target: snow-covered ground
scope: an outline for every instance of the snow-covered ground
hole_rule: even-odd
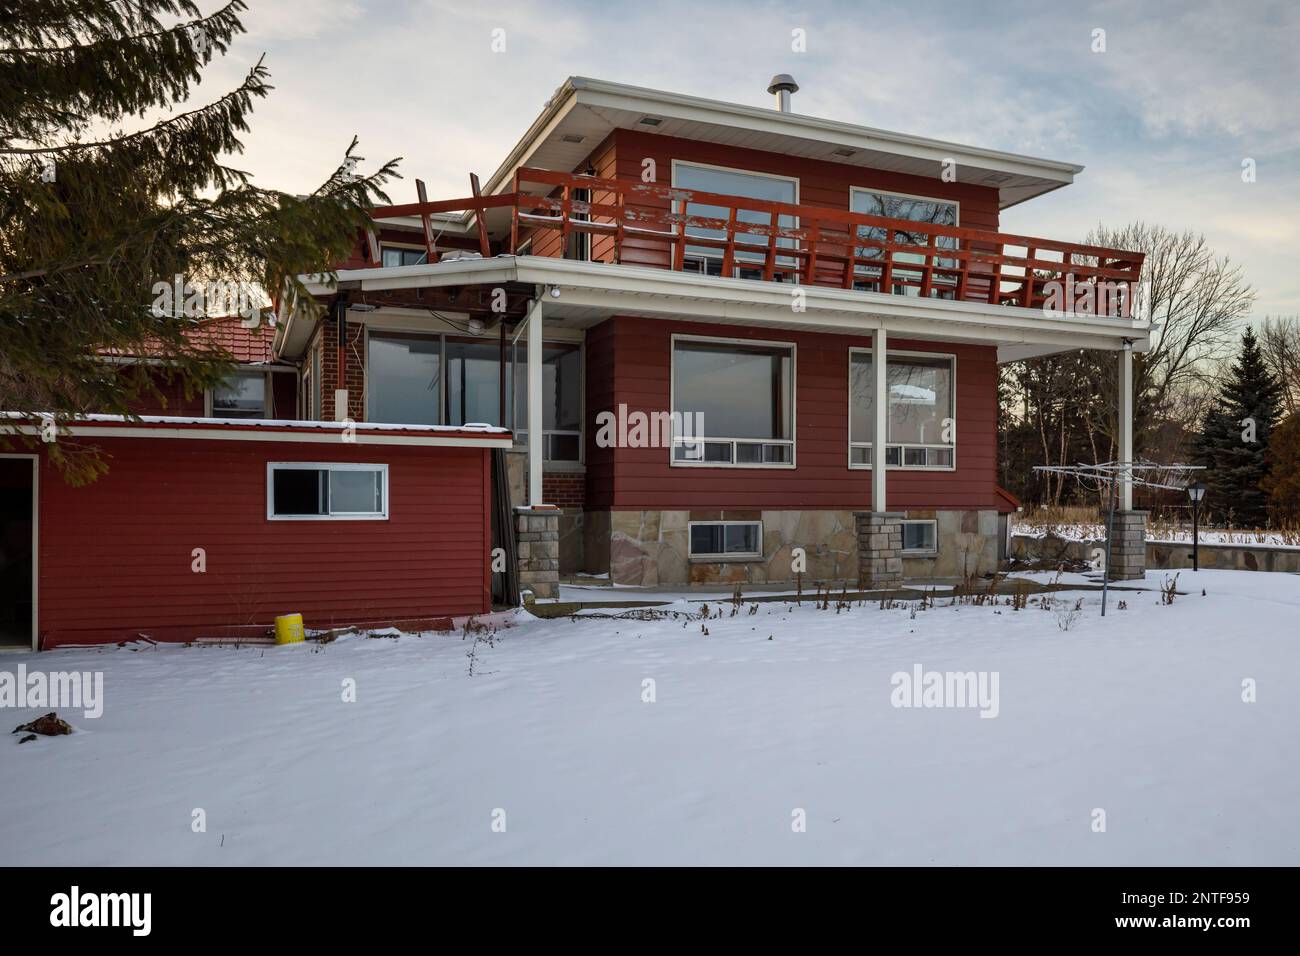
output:
[[[1204,570],[1180,575],[1184,594],[1161,606],[1155,571],[1139,594],[1114,591],[1104,620],[1096,591],[1056,596],[1063,611],[970,605],[824,610],[763,603],[705,621],[685,599],[671,608],[683,617],[656,621],[521,617],[486,643],[459,634],[345,639],[323,646],[76,650],[0,656],[0,670],[102,670],[105,712],[98,720],[63,711],[77,730],[67,737],[0,740],[0,864],[724,863],[843,864],[1300,864],[1300,764],[1295,755],[1300,719],[1300,576]],[[983,718],[977,708],[898,708],[894,674],[922,671],[997,672],[996,718]],[[0,712],[13,725],[39,714],[11,709]],[[1257,702],[1242,702],[1247,679],[1257,681]],[[355,702],[344,702],[346,682],[355,681]],[[1068,610],[1081,597],[1085,606],[1071,623]],[[207,830],[194,832],[199,809]]]

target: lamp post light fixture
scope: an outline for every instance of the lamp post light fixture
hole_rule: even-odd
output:
[[[1193,550],[1192,555],[1194,572],[1199,570],[1198,550],[1199,540],[1199,533],[1198,521],[1200,504],[1206,492],[1206,486],[1199,482],[1188,486],[1187,492],[1192,504],[1193,518]]]

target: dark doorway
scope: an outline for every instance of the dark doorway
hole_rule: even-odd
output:
[[[34,587],[33,533],[34,513],[34,459],[22,457],[0,457],[0,645],[31,646]]]

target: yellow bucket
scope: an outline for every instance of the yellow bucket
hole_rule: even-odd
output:
[[[302,642],[304,637],[303,619],[301,613],[295,613],[275,617],[275,643],[278,645]]]

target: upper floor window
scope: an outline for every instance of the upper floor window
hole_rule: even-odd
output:
[[[427,262],[427,250],[398,247],[386,246],[381,248],[382,267],[390,267],[420,264]]]
[[[682,465],[794,467],[794,346],[789,344],[673,337],[672,404],[674,435],[673,463]]]
[[[947,469],[954,467],[955,410],[954,399],[955,360],[954,356],[889,352],[887,364],[886,386],[888,398],[886,462],[889,467]],[[850,467],[870,467],[874,427],[874,386],[872,352],[854,348],[850,353]]]
[[[211,410],[212,417],[234,419],[261,419],[269,417],[268,400],[267,373],[260,371],[240,370],[212,389]]]
[[[673,161],[673,187],[704,192],[794,204],[798,202],[798,180],[787,177]],[[686,267],[690,270],[719,275],[724,249],[719,246],[686,245]],[[763,263],[764,255],[756,251],[736,250],[737,273],[744,277],[756,277],[756,265]],[[727,220],[730,208],[702,203],[688,202],[685,211],[692,216]],[[736,222],[771,225],[772,213],[743,209],[737,211]],[[767,237],[761,233],[747,232],[737,227],[736,242],[762,246],[767,244]],[[715,239],[726,239],[725,231],[698,227],[689,227],[686,235]],[[779,226],[794,228],[798,224],[794,216],[781,214],[777,216]],[[778,239],[779,248],[792,248],[795,240]],[[791,267],[794,259],[778,256],[778,265]]]
[[[901,219],[929,225],[955,227],[959,224],[959,208],[956,202],[857,188],[852,188],[850,195],[851,211],[884,218]],[[923,276],[920,271],[906,269],[906,265],[924,263],[925,254],[897,251],[893,258],[891,290],[880,290],[881,269],[867,264],[857,266],[856,287],[873,291],[891,291],[895,294],[919,295]],[[951,298],[957,277],[937,270],[932,277],[932,295]],[[892,241],[898,244],[925,246],[929,241],[929,233],[919,227],[916,232],[893,229]],[[886,239],[886,230],[879,227],[858,226],[858,237],[879,241]],[[937,236],[935,244],[938,249],[957,249],[957,239],[949,236]],[[857,248],[857,255],[864,258],[882,258],[879,247],[865,246]],[[956,259],[940,259],[937,264],[951,268],[957,265]]]

